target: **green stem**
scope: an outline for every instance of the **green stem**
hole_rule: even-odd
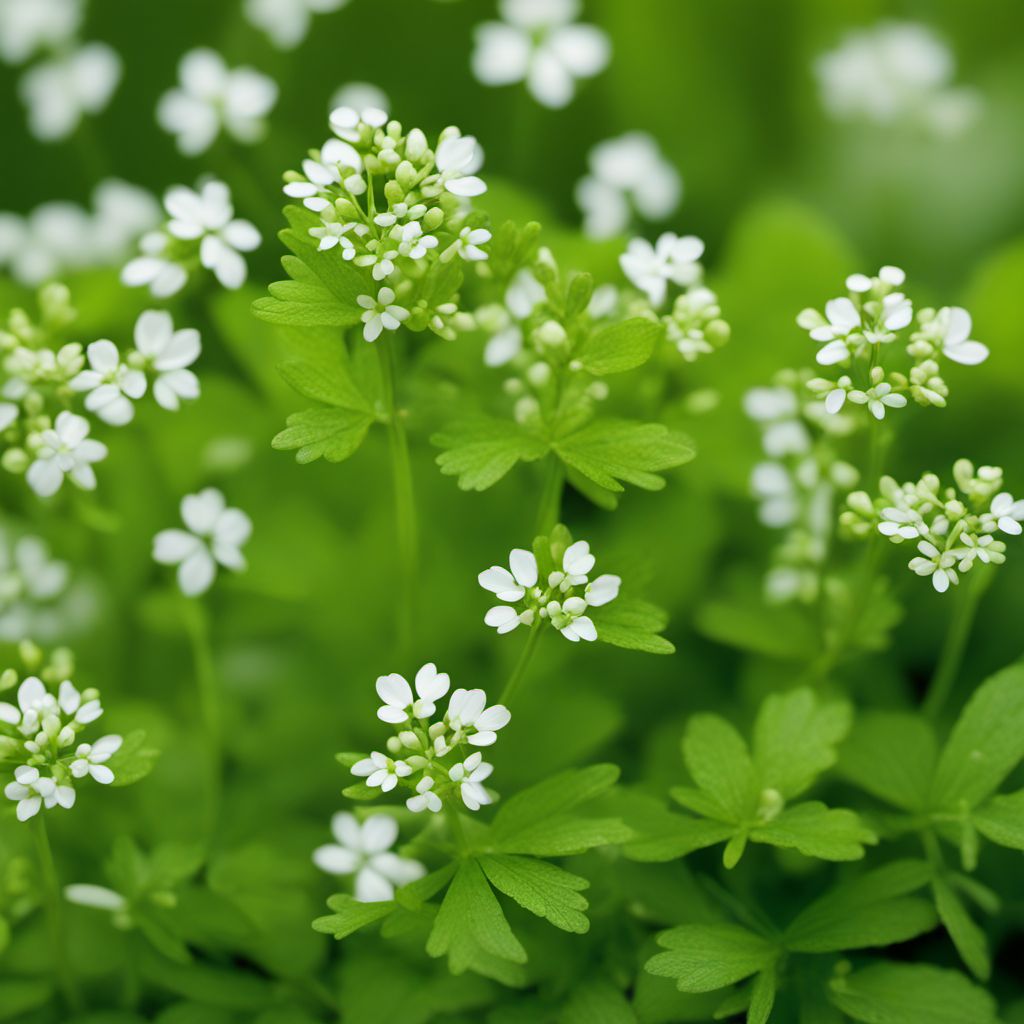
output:
[[[183,598],[183,619],[193,658],[198,699],[207,749],[208,793],[206,832],[208,837],[212,837],[217,824],[221,801],[223,784],[223,729],[221,695],[217,678],[206,609],[198,599]]]
[[[529,628],[528,637],[517,662],[499,697],[499,703],[507,706],[514,692],[520,683],[531,660],[544,626],[544,622],[539,621]]]
[[[547,467],[539,505],[535,529],[535,536],[543,536],[549,534],[559,520],[564,479],[564,474],[561,461],[552,453],[547,456]]]
[[[40,811],[31,824],[37,850],[38,865],[43,885],[43,897],[55,973],[64,999],[70,1009],[77,1012],[84,1007],[83,999],[67,955],[62,909],[62,894],[46,826],[44,812]]]
[[[981,598],[991,580],[992,573],[985,571],[984,567],[974,567],[974,575],[963,586],[953,613],[952,620],[946,632],[941,653],[923,704],[923,711],[934,719],[941,713],[949,697],[961,667],[967,644]]]
[[[444,810],[454,840],[460,855],[466,851],[468,847],[464,829],[458,810],[455,804],[449,803],[446,799]]]
[[[392,340],[387,332],[375,343],[379,358],[390,445],[395,503],[398,546],[403,580],[403,588],[399,622],[399,646],[404,651],[408,650],[412,640],[418,556],[418,531],[411,463],[407,436],[402,416],[396,402],[396,358]]]

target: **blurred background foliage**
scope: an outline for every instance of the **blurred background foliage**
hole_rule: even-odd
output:
[[[93,585],[98,615],[87,634],[67,638],[79,654],[79,684],[102,686],[111,730],[145,726],[164,753],[154,774],[135,789],[82,792],[75,812],[50,816],[64,879],[97,882],[113,836],[127,832],[144,845],[199,836],[201,775],[192,663],[177,595],[149,555],[153,534],[175,523],[180,495],[212,483],[255,520],[246,575],[222,575],[207,602],[227,715],[228,793],[218,848],[224,882],[262,931],[231,936],[221,911],[216,941],[285,977],[305,975],[333,950],[308,924],[335,885],[309,863],[346,782],[332,755],[376,742],[374,678],[434,660],[461,686],[497,687],[518,653],[517,636],[497,639],[481,622],[488,603],[474,576],[513,546],[528,544],[538,480],[522,469],[486,494],[464,494],[437,472],[428,439],[437,405],[461,379],[496,388],[498,377],[479,368],[483,339],[425,350],[408,388],[434,392],[410,424],[424,544],[415,664],[396,664],[393,613],[397,592],[389,470],[383,431],[346,464],[300,466],[268,442],[300,402],[273,372],[284,351],[274,330],[250,317],[248,307],[278,275],[279,175],[325,137],[329,95],[348,80],[370,80],[388,93],[392,115],[433,132],[452,122],[481,140],[492,220],[537,218],[562,262],[618,284],[622,240],[591,244],[580,237],[572,192],[595,142],[634,128],[650,132],[685,179],[683,204],[666,226],[706,239],[708,276],[734,329],[729,346],[682,373],[686,389],[715,388],[720,402],[698,417],[680,400],[669,416],[695,436],[700,454],[658,494],[630,492],[611,515],[569,493],[563,515],[576,535],[590,539],[603,570],[624,572],[670,610],[677,655],[664,659],[545,643],[514,721],[494,753],[497,789],[509,792],[558,768],[604,758],[624,765],[624,780],[660,792],[680,776],[677,743],[685,717],[699,708],[725,709],[738,724],[749,720],[761,693],[798,675],[798,658],[767,657],[714,641],[695,627],[695,615],[737,571],[754,580],[763,569],[768,536],[746,494],[749,473],[760,452],[757,430],[741,415],[740,396],[782,367],[810,365],[812,351],[794,315],[836,293],[846,274],[891,262],[906,268],[916,302],[966,305],[992,358],[954,378],[949,410],[914,412],[887,468],[901,478],[946,471],[959,455],[1004,466],[1010,490],[1024,489],[1024,346],[1021,325],[1024,259],[1024,6],[1013,1],[943,2],[589,0],[584,15],[610,32],[613,61],[563,112],[542,109],[520,88],[483,89],[467,66],[473,25],[494,14],[490,1],[362,0],[318,19],[299,50],[281,54],[226,0],[92,0],[85,35],[114,45],[126,69],[110,108],[64,143],[43,146],[27,134],[11,68],[0,68],[0,208],[23,212],[52,197],[85,202],[96,181],[112,174],[157,192],[209,170],[232,184],[238,210],[265,234],[246,287],[237,293],[190,290],[175,317],[202,330],[202,399],[172,417],[140,407],[136,428],[115,433],[96,495],[67,494],[43,505],[16,480],[0,480],[3,522],[36,532]],[[932,138],[911,128],[837,125],[823,115],[811,70],[812,59],[852,28],[892,16],[929,23],[956,51],[958,81],[978,88],[984,105],[974,125],[955,139]],[[182,158],[152,118],[157,96],[172,84],[180,54],[202,44],[271,75],[282,89],[265,141],[245,150],[223,143],[199,161]],[[910,703],[932,666],[949,607],[902,567],[902,552],[887,551],[908,613],[886,655],[850,666],[840,684],[874,706]],[[984,605],[954,705],[987,673],[1019,655],[1024,556],[1012,549]],[[75,336],[125,338],[148,297],[121,288],[115,270],[83,272],[68,281],[81,314]],[[1012,912],[1001,923],[999,997],[1019,997],[1024,889],[1018,858],[999,884]],[[74,954],[84,975],[100,977],[126,954],[102,915],[72,908]],[[367,939],[342,958],[341,972],[376,973],[401,995],[426,983],[416,975],[392,977],[384,950]],[[675,866],[627,866],[615,886],[677,887],[692,916],[700,901]],[[42,922],[33,918],[0,960],[0,975],[17,975],[40,956]],[[653,996],[647,1021],[708,1018],[707,1000],[660,1012]],[[346,1021],[397,1020],[353,989]],[[784,915],[795,890],[822,886],[797,874],[791,886],[760,895]],[[0,278],[0,308],[32,301],[28,290]],[[20,850],[24,840],[6,817],[0,828],[0,853]],[[949,945],[937,938],[921,956],[952,965]],[[219,906],[196,899],[194,930]],[[738,871],[740,886],[757,884],[751,856]],[[188,980],[163,980],[183,997],[199,999]],[[243,994],[225,1009],[254,1019]],[[475,998],[468,978],[451,1003]]]

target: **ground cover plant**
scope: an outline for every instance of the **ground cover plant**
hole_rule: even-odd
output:
[[[31,1024],[471,1024],[669,1024],[718,1020],[812,1024],[1011,1024],[1024,1018],[1019,958],[1024,940],[1024,653],[1020,640],[1024,515],[1019,297],[1023,278],[1021,11],[1000,2],[986,20],[958,5],[777,5],[541,0],[249,0],[146,6],[111,0],[0,0],[0,86],[4,96],[0,266],[0,1020]]]

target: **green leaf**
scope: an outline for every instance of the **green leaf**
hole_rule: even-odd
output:
[[[776,991],[776,973],[773,965],[772,967],[758,974],[753,985],[747,1017],[747,1024],[767,1024],[774,1004]]]
[[[902,810],[921,811],[926,805],[938,754],[934,732],[930,724],[919,715],[893,712],[870,712],[858,716],[850,735],[841,749],[838,770],[848,780],[878,798]]]
[[[621,991],[609,979],[602,977],[591,977],[573,987],[572,995],[558,1017],[558,1024],[637,1024],[638,1017]]]
[[[488,417],[478,417],[451,424],[431,437],[431,443],[445,450],[436,460],[443,474],[457,477],[459,489],[481,491],[488,489],[500,480],[519,462],[532,462],[544,456],[549,447],[541,440],[523,431],[516,423]]]
[[[521,830],[513,836],[501,840],[497,847],[505,852],[544,857],[571,856],[581,854],[592,848],[624,843],[633,838],[633,832],[617,818],[594,818],[571,815],[556,815]]]
[[[479,862],[491,884],[531,913],[543,918],[562,930],[583,934],[589,929],[589,922],[583,912],[587,909],[588,902],[579,892],[589,886],[588,881],[547,862],[527,857],[500,855],[481,857]]]
[[[340,351],[346,354],[338,359],[336,364],[328,369],[302,361],[292,361],[281,364],[278,369],[281,376],[298,393],[315,401],[330,405],[372,414],[374,409],[352,380],[348,366],[349,361],[343,341],[339,340],[337,344]]]
[[[332,407],[316,407],[288,416],[286,428],[278,433],[272,440],[272,448],[282,451],[296,450],[296,461],[303,465],[322,457],[329,463],[338,463],[350,457],[361,445],[373,421],[370,414],[349,409]]]
[[[979,687],[962,712],[939,759],[931,794],[934,806],[958,809],[963,803],[972,808],[994,791],[1024,756],[1024,664],[1017,663],[991,677]]]
[[[131,785],[146,777],[152,770],[161,752],[147,745],[145,730],[134,730],[126,735],[119,749],[107,763],[114,775],[114,779],[111,785],[117,787]]]
[[[553,442],[553,447],[564,463],[607,490],[618,492],[624,489],[620,480],[648,490],[661,490],[666,484],[660,472],[683,465],[695,457],[695,449],[691,440],[684,435],[670,430],[662,424],[645,424],[625,420],[601,419]]]
[[[430,956],[439,957],[447,954],[450,968],[455,975],[476,967],[480,952],[515,963],[525,963],[527,954],[512,932],[497,900],[476,860],[468,859],[462,862],[445,896],[428,939],[426,949]]]
[[[312,924],[313,930],[331,935],[336,939],[341,939],[368,925],[385,918],[393,912],[397,905],[394,900],[368,903],[357,901],[349,894],[337,894],[330,897],[327,903],[333,914],[316,918]]]
[[[757,777],[745,742],[732,725],[719,716],[712,714],[695,714],[688,720],[682,743],[683,755],[688,771],[702,791],[713,799],[721,810],[716,817],[733,822],[743,821],[752,816],[756,806],[759,789]]]
[[[972,822],[979,832],[991,841],[1003,846],[1024,851],[1024,789],[1011,794],[994,796],[972,812]]]
[[[573,358],[579,360],[587,371],[598,376],[619,373],[639,367],[649,360],[658,342],[664,335],[664,328],[659,321],[638,317],[598,329],[590,334],[573,352]]]
[[[956,891],[940,876],[936,876],[931,884],[939,917],[964,962],[975,976],[982,980],[988,980],[991,973],[991,964],[985,934],[972,919]]]
[[[655,809],[646,809],[641,814],[627,816],[627,822],[634,832],[634,836],[625,847],[625,853],[631,859],[643,862],[660,862],[677,859],[697,850],[728,840],[736,830],[732,824],[680,815],[659,807]]]
[[[730,985],[763,970],[773,963],[779,950],[765,938],[737,925],[724,923],[683,925],[657,935],[658,943],[669,951],[657,954],[645,963],[645,970],[655,975],[674,978],[680,991],[697,993],[711,991]]]
[[[891,863],[838,886],[806,908],[787,928],[783,938],[786,948],[794,952],[819,953],[887,945],[907,940],[935,928],[937,921],[935,912],[929,901],[906,895],[926,885],[932,878],[931,867],[924,861],[906,860]]]
[[[784,810],[774,819],[751,830],[750,840],[785,848],[794,848],[804,855],[834,861],[847,861],[860,859],[865,855],[864,845],[878,842],[875,834],[864,826],[856,812],[844,809],[831,809],[816,800],[797,804]]]
[[[25,1020],[24,1015],[46,1004],[53,997],[53,984],[49,978],[21,978],[7,977],[0,980],[0,1020]]]
[[[830,998],[839,1009],[854,1020],[868,1024],[993,1024],[998,1024],[996,1003],[989,994],[956,971],[919,964],[879,963],[831,981]]]
[[[655,605],[643,601],[619,598],[607,605],[594,609],[590,613],[597,629],[597,640],[623,648],[657,654],[670,654],[675,652],[674,645],[657,634],[667,626],[667,615]]]
[[[819,775],[837,762],[836,748],[849,731],[851,720],[851,709],[848,703],[840,701],[822,703],[810,688],[802,688],[785,693],[770,695],[762,702],[754,727],[752,745],[753,760],[763,788],[775,788],[788,800],[805,791]]]

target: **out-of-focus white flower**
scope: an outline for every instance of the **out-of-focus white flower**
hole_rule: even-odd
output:
[[[313,14],[336,12],[348,4],[350,0],[245,0],[243,11],[249,22],[266,33],[275,46],[283,50],[295,49],[304,39],[308,33]]]
[[[29,636],[39,639],[48,639],[58,632],[66,632],[68,620],[73,617],[67,590],[71,573],[67,563],[52,558],[49,548],[43,540],[34,536],[22,536],[13,540],[0,528],[0,640],[16,643]]]
[[[70,381],[69,386],[75,391],[86,392],[85,407],[109,425],[120,426],[129,423],[134,417],[133,401],[142,397],[146,390],[147,380],[144,373],[122,361],[117,347],[112,341],[102,339],[89,344],[86,350],[89,366]]]
[[[390,100],[386,93],[376,85],[368,82],[354,81],[341,86],[332,94],[328,109],[332,111],[338,108],[346,108],[358,110],[375,109],[387,112],[391,106]]]
[[[488,21],[477,26],[471,64],[474,75],[483,85],[496,86],[525,81],[528,90],[540,104],[551,108],[564,108],[575,95],[576,80],[595,76],[607,66],[611,53],[610,41],[602,30],[593,25],[573,23],[581,8],[579,0],[499,0],[499,12],[504,21]]]
[[[199,397],[200,387],[196,374],[189,368],[202,352],[199,331],[191,327],[175,330],[170,313],[162,310],[146,310],[136,320],[134,332],[135,347],[144,360],[144,365],[155,373],[153,384],[153,396],[159,405],[170,411],[177,411],[182,400],[193,400]]]
[[[251,535],[252,523],[248,515],[237,509],[227,507],[223,492],[211,487],[182,499],[180,509],[182,519],[187,529],[167,529],[155,535],[152,555],[158,563],[178,566],[177,577],[180,589],[187,596],[197,596],[209,589],[215,578],[218,565],[237,572],[247,568],[241,549]]]
[[[168,298],[178,293],[187,283],[188,273],[181,264],[165,255],[169,247],[169,237],[162,232],[156,231],[145,234],[140,241],[141,255],[130,260],[123,268],[121,274],[121,283],[128,287],[148,286],[153,298]]]
[[[81,21],[83,10],[83,0],[0,0],[0,60],[10,64],[21,64],[31,57],[40,49],[58,49],[71,40],[75,34]]]
[[[92,260],[99,265],[115,265],[124,258],[139,238],[160,222],[160,205],[156,198],[144,188],[119,179],[112,178],[101,181],[93,191],[93,210],[91,226]]]
[[[678,206],[682,192],[682,181],[676,168],[664,158],[654,138],[646,132],[633,131],[601,142],[592,149],[588,158],[589,173],[576,184],[575,199],[582,212],[584,232],[591,238],[599,239],[610,238],[627,230],[631,222],[634,209],[644,220],[659,221],[670,215]]]
[[[29,129],[39,140],[46,142],[58,141],[72,134],[85,114],[97,114],[105,108],[119,83],[122,71],[121,59],[112,48],[103,43],[93,42],[84,45],[69,53],[38,63],[25,72],[19,83],[19,92],[28,113]]]
[[[633,285],[645,293],[653,306],[658,307],[664,302],[669,281],[683,288],[699,281],[702,273],[699,261],[704,251],[704,244],[702,240],[692,235],[680,237],[670,231],[661,234],[654,245],[642,238],[634,238],[628,244],[626,252],[621,255],[619,262],[624,273]]]
[[[378,902],[392,900],[395,888],[417,880],[426,874],[426,868],[418,861],[400,856],[390,851],[398,837],[398,825],[394,818],[383,814],[372,815],[360,824],[355,816],[346,812],[339,812],[332,817],[330,828],[337,843],[320,846],[313,852],[313,860],[318,868],[332,875],[354,875],[354,898],[361,902]]]
[[[926,25],[909,22],[884,21],[873,26],[848,33],[839,46],[819,57],[814,66],[823,105],[830,115],[839,120],[861,119],[880,124],[917,120],[940,134],[954,135],[966,128],[974,118],[980,104],[972,89],[951,86],[956,65],[950,49]]]
[[[65,475],[69,476],[74,484],[83,490],[93,490],[96,486],[96,477],[92,464],[105,458],[108,453],[107,445],[88,437],[90,426],[85,418],[65,410],[58,414],[53,427],[41,432],[35,451],[35,459],[27,469],[26,479],[30,487],[41,497],[50,497],[61,488]]]
[[[264,135],[264,119],[276,103],[279,88],[272,79],[249,67],[228,68],[220,54],[208,48],[199,48],[184,54],[179,65],[179,86],[168,91],[161,97],[157,107],[157,121],[164,130],[176,136],[178,148],[184,155],[195,156],[208,149],[222,129],[238,142],[249,144],[256,142]]]

